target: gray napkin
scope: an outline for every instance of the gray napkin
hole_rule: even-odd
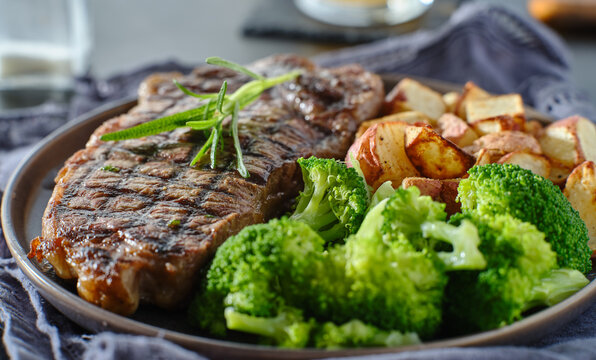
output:
[[[320,56],[315,60],[324,65],[335,65],[357,61],[373,71],[392,73],[404,73],[462,83],[470,79],[492,92],[521,92],[526,102],[557,118],[579,113],[595,121],[596,111],[584,94],[571,83],[567,53],[559,38],[538,23],[521,17],[503,8],[472,4],[460,8],[446,25],[437,31],[411,34]],[[0,260],[0,319],[3,329],[2,341],[7,355],[15,359],[55,358],[60,359],[203,359],[200,355],[188,351],[166,340],[132,335],[117,335],[110,333],[90,334],[68,320],[44,300],[16,266],[13,259]],[[189,68],[171,62],[149,67],[106,80],[80,79],[75,100],[70,108],[49,103],[16,115],[0,116],[0,189],[4,187],[8,173],[33,144],[63,122],[106,101],[134,94],[139,81],[150,72],[178,70],[185,71]],[[596,359],[596,304],[577,319],[536,342],[524,347],[502,347],[455,349],[441,349],[365,357],[358,359],[505,359],[518,358],[541,359]],[[0,255],[8,256],[4,242],[0,238]]]

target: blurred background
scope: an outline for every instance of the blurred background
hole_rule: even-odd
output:
[[[243,63],[249,62],[273,53],[292,52],[307,56],[342,47],[351,46],[349,42],[339,43],[331,41],[321,42],[314,38],[307,39],[291,32],[321,30],[341,32],[347,30],[310,21],[288,0],[224,0],[220,1],[176,0],[165,2],[158,0],[104,0],[88,2],[94,44],[90,64],[91,73],[101,77],[108,76],[120,71],[159,60],[174,59],[190,64],[199,64],[206,57],[216,55]],[[559,28],[559,32],[566,41],[572,54],[573,77],[581,88],[588,90],[592,99],[596,99],[596,28],[587,26],[578,28]],[[437,27],[464,1],[436,0],[432,8],[425,16],[432,18],[418,24],[423,28]],[[485,0],[483,1],[506,5],[524,14],[528,14],[528,3],[523,0]],[[268,37],[243,36],[243,30],[252,30],[256,27],[255,20],[269,23],[260,25],[270,27],[268,34],[266,28],[260,31]],[[286,24],[287,37],[275,37],[275,30]],[[390,36],[392,32],[378,33],[376,37]],[[409,31],[416,29],[415,24],[404,30]],[[396,33],[403,29],[397,26]]]
[[[207,56],[218,56],[242,63],[246,63],[271,54],[289,52],[308,56],[423,29],[438,28],[464,0],[417,0],[431,7],[422,17],[397,26],[343,27],[326,24],[308,17],[295,6],[302,1],[282,0],[174,0],[166,2],[161,0],[107,0],[95,1],[73,0],[0,0],[0,90],[4,93],[0,101],[0,110],[39,104],[48,93],[34,94],[39,88],[28,86],[25,100],[16,96],[10,76],[16,73],[42,69],[63,75],[61,79],[46,79],[42,86],[50,84],[61,91],[52,95],[54,100],[68,101],[62,90],[69,88],[69,75],[104,78],[153,63],[171,60],[190,66],[199,65]],[[521,0],[480,0],[508,6],[529,17],[529,7],[536,16],[555,23],[555,28],[564,38],[571,52],[573,77],[579,87],[587,90],[592,99],[596,99],[596,72],[593,68],[596,58],[595,15],[596,0],[535,0],[530,2]],[[44,16],[53,20],[46,25],[54,29],[48,33],[48,27],[31,26],[44,33],[27,35],[62,39],[66,33],[77,33],[76,38],[70,40],[72,63],[67,68],[58,54],[61,49],[28,49],[49,56],[58,56],[51,63],[41,64],[21,56],[12,56],[5,37],[19,25],[23,28],[28,25],[14,15],[25,11],[32,24],[42,24]],[[583,18],[576,13],[568,14],[568,7],[557,7],[557,3],[593,3],[589,12],[587,6],[582,7]],[[13,89],[8,97],[5,89]]]

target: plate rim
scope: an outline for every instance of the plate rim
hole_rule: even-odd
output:
[[[554,326],[552,330],[580,315],[596,299],[596,281],[592,281],[580,291],[558,304],[540,311],[510,325],[501,328],[459,337],[434,340],[417,345],[389,348],[356,348],[335,350],[315,349],[288,349],[229,341],[189,334],[167,329],[116,314],[89,303],[54,281],[29,259],[18,238],[13,219],[14,193],[22,183],[36,157],[41,155],[43,150],[62,136],[75,131],[77,127],[105,118],[111,118],[120,108],[124,114],[138,103],[134,96],[108,103],[80,116],[58,128],[36,145],[21,161],[9,179],[2,201],[0,218],[8,247],[18,266],[39,291],[41,295],[67,317],[85,328],[96,332],[107,330],[150,336],[158,336],[188,348],[216,358],[220,356],[231,357],[277,358],[281,357],[294,359],[377,354],[460,346],[465,347],[520,343],[524,336],[531,336],[531,330],[543,326]],[[452,84],[408,75],[430,86],[434,85],[453,90],[461,89],[460,85]],[[406,75],[382,75],[385,81],[396,82]],[[90,327],[84,319],[95,321],[95,326]],[[65,312],[66,309],[75,310],[79,317],[70,312]],[[550,121],[548,116],[541,114],[543,121]],[[38,189],[40,185],[40,178],[38,184],[32,187]],[[34,195],[28,195],[27,200],[31,200]]]

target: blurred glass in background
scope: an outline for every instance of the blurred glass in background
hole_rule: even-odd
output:
[[[83,75],[88,71],[91,43],[89,20],[86,0],[0,0],[0,110],[19,108],[37,105],[49,100],[67,101],[74,86],[74,77]]]
[[[334,25],[360,27],[376,26],[395,25],[407,22],[417,18],[426,12],[435,0],[294,0],[296,6],[307,15],[317,20]]]

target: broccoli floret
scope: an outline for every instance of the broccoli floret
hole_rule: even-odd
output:
[[[225,314],[226,324],[229,329],[261,336],[262,344],[273,345],[290,348],[304,348],[310,343],[318,348],[335,349],[349,347],[381,346],[394,347],[421,343],[416,333],[402,333],[398,331],[384,331],[374,326],[366,324],[359,320],[353,320],[341,325],[337,325],[331,322],[326,322],[322,324],[315,322],[313,318],[305,321],[300,310],[293,308],[287,308],[283,310],[275,317],[269,318],[247,315],[236,311],[232,308],[225,308]]]
[[[450,222],[456,225],[468,220],[476,225],[481,241],[479,248],[487,261],[487,269],[479,271],[458,271],[449,273],[449,282],[446,289],[445,326],[451,333],[462,333],[487,330],[504,326],[522,317],[522,311],[541,304],[548,305],[548,299],[554,297],[558,299],[569,294],[571,289],[558,279],[549,280],[549,285],[542,285],[542,281],[558,274],[551,272],[557,268],[556,255],[542,233],[534,225],[524,222],[509,215],[486,215],[477,210],[473,210],[451,216]],[[577,285],[572,285],[572,289],[577,289]]]
[[[382,237],[363,237],[356,235],[347,240],[345,248],[333,250],[344,250],[346,261],[345,268],[350,287],[344,297],[336,300],[341,303],[347,303],[342,314],[337,312],[331,320],[336,323],[343,323],[353,319],[358,319],[384,330],[394,330],[417,333],[423,338],[429,338],[436,333],[440,324],[443,290],[447,281],[447,277],[438,262],[424,251],[418,251],[406,241],[385,243]]]
[[[335,323],[343,323],[351,319],[356,318],[385,330],[397,330],[407,332],[415,332],[423,338],[430,338],[440,325],[443,290],[447,280],[446,271],[449,264],[445,264],[431,246],[426,245],[446,238],[444,228],[437,228],[436,233],[441,233],[437,240],[429,240],[424,237],[423,226],[430,224],[436,224],[445,219],[444,204],[434,202],[429,196],[421,196],[416,186],[406,189],[397,189],[393,195],[382,201],[367,214],[358,233],[348,238],[345,245],[329,249],[330,254],[337,252],[346,253],[335,258],[345,258],[346,277],[350,287],[343,302],[347,302],[353,306],[347,308],[347,313],[339,314],[331,319]],[[485,264],[475,245],[478,241],[468,229],[458,233],[454,225],[443,224],[449,228],[449,233],[457,233],[457,241],[469,243],[470,254],[461,256],[470,260],[460,262],[466,266],[477,269],[483,268]],[[449,242],[457,243],[451,238]]]
[[[390,201],[385,208],[383,215],[388,221],[384,221],[382,226],[385,233],[398,233],[403,235],[410,240],[417,239],[422,237],[422,224],[435,221],[444,222],[447,217],[445,210],[445,204],[439,202],[433,201],[430,196],[421,196],[420,191],[417,187],[413,186],[406,189],[398,188],[390,198]]]
[[[277,345],[282,347],[295,348],[301,348],[306,346],[310,338],[310,333],[315,321],[305,321],[300,310],[293,308],[287,308],[281,309],[275,317],[261,317],[249,315],[236,311],[233,307],[227,307],[224,314],[226,321],[226,325],[228,329],[254,334],[262,336],[265,344]]]
[[[469,170],[469,178],[461,180],[458,189],[458,198],[462,205],[463,210],[477,209],[478,213],[491,215],[502,214],[509,214],[518,219],[533,224],[546,235],[546,240],[551,243],[553,249],[557,254],[557,260],[560,267],[575,269],[585,273],[591,270],[590,256],[591,252],[587,244],[588,240],[588,232],[585,224],[558,187],[548,180],[516,165],[508,164],[489,164],[491,165],[475,166]]]
[[[578,291],[587,285],[589,281],[581,272],[571,269],[553,269],[547,276],[540,279],[538,284],[533,287],[529,299],[525,305],[524,310],[528,310],[540,306],[552,306],[564,300]]]
[[[369,347],[374,346],[395,347],[408,345],[419,344],[420,340],[416,333],[402,333],[398,331],[384,331],[358,320],[352,320],[344,324],[338,325],[328,322],[319,327],[314,336],[314,341],[317,348],[335,349],[347,347]]]
[[[423,236],[428,239],[445,241],[451,245],[453,251],[437,251],[437,255],[441,261],[446,265],[446,271],[472,269],[482,269],[486,267],[486,261],[479,249],[480,241],[476,226],[471,222],[464,220],[458,227],[442,222],[435,221],[423,223],[421,227]]]
[[[354,233],[358,230],[366,212],[368,204],[368,195],[365,182],[354,168],[348,168],[345,164],[332,159],[324,159],[311,157],[307,159],[301,158],[297,160],[301,168],[304,182],[304,189],[298,196],[295,212],[291,215],[291,219],[306,223],[321,235],[326,241],[332,241],[344,238],[346,235]]]
[[[228,239],[218,250],[208,273],[204,289],[193,303],[192,314],[200,327],[223,334],[227,328],[268,336],[271,342],[288,346],[302,346],[309,323],[323,324],[327,322],[341,325],[356,319],[377,328],[389,337],[392,332],[416,333],[423,338],[430,338],[438,329],[441,321],[443,292],[447,281],[446,269],[452,264],[443,260],[431,246],[415,247],[427,240],[423,232],[431,232],[439,240],[452,236],[459,239],[447,241],[457,250],[471,251],[468,258],[473,259],[474,235],[468,228],[445,224],[444,228],[435,224],[445,218],[442,204],[435,203],[428,197],[419,196],[419,190],[413,187],[406,190],[399,189],[368,212],[359,231],[341,244],[328,245],[314,230],[304,223],[285,218],[247,227],[238,234]],[[336,344],[349,344],[349,339],[326,339],[325,346]],[[347,334],[357,327],[340,327],[333,332]],[[262,328],[270,325],[277,328],[281,334],[271,337],[270,330]],[[460,242],[469,241],[469,245],[460,246]],[[301,314],[309,315],[305,321]]]
[[[274,317],[279,315],[279,311],[288,305],[285,300],[291,299],[293,303],[300,304],[308,294],[302,290],[309,287],[305,282],[318,276],[323,272],[322,262],[325,241],[306,224],[284,218],[278,220],[273,220],[266,224],[253,225],[245,228],[235,236],[231,237],[217,250],[216,255],[207,273],[205,285],[190,306],[190,316],[199,327],[209,330],[212,334],[221,336],[225,335],[224,309],[230,307],[239,312],[254,316],[265,317]]]
[[[383,217],[387,220],[383,221],[382,232],[394,237],[398,235],[406,239],[419,250],[425,249],[434,251],[445,265],[447,270],[468,269],[482,269],[487,265],[477,247],[480,242],[475,227],[470,223],[463,222],[459,227],[445,223],[446,215],[445,210],[445,204],[434,201],[428,196],[421,196],[418,188],[414,186],[407,189],[397,189],[384,210]],[[448,243],[454,250],[449,252],[438,251],[440,242]]]
[[[214,289],[212,285],[210,290],[206,289],[207,282],[203,282],[200,286],[198,293],[192,300],[187,310],[189,323],[199,328],[205,329],[214,336],[223,337],[226,335],[227,331],[225,320],[223,313],[225,308],[223,304],[223,299],[225,296],[225,292]]]

